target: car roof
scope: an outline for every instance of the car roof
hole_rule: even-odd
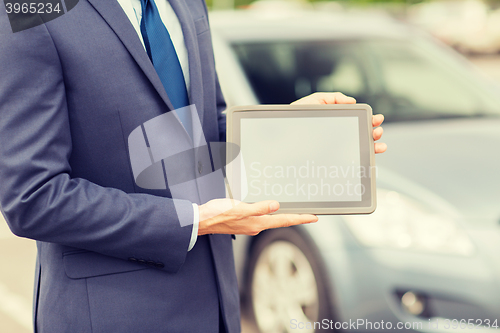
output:
[[[369,13],[327,12],[309,10],[273,12],[249,9],[251,10],[216,11],[210,13],[210,22],[212,30],[218,35],[229,42],[249,42],[254,41],[259,42],[277,40],[306,40],[345,39],[349,40],[356,39],[375,38],[406,39],[415,33],[414,29],[385,15]]]

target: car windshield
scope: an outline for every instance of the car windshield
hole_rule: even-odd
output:
[[[463,62],[436,44],[424,38],[417,38],[411,41],[382,39],[338,41],[288,41],[253,43],[233,43],[233,48],[260,103],[265,104],[286,104],[317,91],[339,91],[356,98],[359,103],[369,103],[376,113],[384,113],[387,121],[419,120],[457,117],[500,116],[500,97],[497,88],[472,70]]]

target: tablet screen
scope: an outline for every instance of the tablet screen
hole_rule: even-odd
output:
[[[346,117],[242,118],[240,124],[240,146],[244,166],[241,170],[241,179],[246,181],[244,201],[253,202],[271,199],[283,202],[351,202],[361,201],[365,190],[361,180],[364,174],[360,159],[359,120],[357,116]]]
[[[376,207],[375,180],[376,172],[372,133],[372,110],[368,105],[360,104],[351,105],[268,105],[232,107],[228,113],[228,128],[227,165],[227,193],[229,197],[249,203],[267,200],[276,200],[280,202],[280,212],[326,214],[343,214],[372,213]]]

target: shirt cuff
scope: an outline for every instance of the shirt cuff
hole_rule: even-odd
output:
[[[193,212],[194,210],[193,219],[193,225],[191,237],[188,249],[189,252],[194,246],[196,244],[199,226],[199,209],[197,204],[193,203]]]

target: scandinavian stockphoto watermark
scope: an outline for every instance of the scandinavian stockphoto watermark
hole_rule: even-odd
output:
[[[290,329],[307,330],[319,329],[340,330],[385,330],[398,329],[396,330],[406,329],[421,330],[424,326],[423,322],[399,322],[397,323],[387,322],[383,320],[379,321],[371,321],[364,319],[360,319],[344,321],[335,321],[328,319],[324,319],[320,321],[308,322],[299,321],[295,319],[290,319]]]
[[[225,180],[225,166],[232,160],[226,158],[227,145],[235,146],[230,150],[238,152],[238,147],[224,142],[206,142],[197,110],[195,105],[190,105],[158,116],[145,122],[133,130],[128,137],[128,146],[133,176],[137,186],[144,189],[153,190],[167,190],[173,200],[181,226],[185,226],[194,223],[192,218],[182,218],[182,212],[186,210],[186,206],[191,207],[189,201],[207,202],[213,199],[226,197]],[[181,122],[179,116],[190,118],[192,123],[192,134],[188,132]]]
[[[335,321],[328,319],[324,319],[320,321],[306,322],[295,319],[290,319],[290,329],[295,330],[317,330],[315,329],[346,330],[380,331],[395,330],[413,330],[417,331],[426,330],[463,330],[486,329],[499,329],[498,319],[458,319],[436,318],[432,318],[427,321],[406,322],[376,321],[372,321],[365,319],[360,319],[344,321]]]
[[[363,178],[370,178],[376,174],[376,167],[367,168],[352,160],[350,164],[340,165],[329,165],[319,164],[312,160],[307,160],[298,165],[270,165],[259,162],[254,162],[250,163],[250,169],[248,174],[249,192],[249,197],[287,197],[287,201],[308,201],[312,200],[325,201],[329,200],[338,201],[353,201],[360,200],[366,191],[365,186],[362,181]]]
[[[141,188],[151,190],[165,190],[172,198],[182,226],[192,224],[193,219],[181,217],[181,212],[186,211],[187,201],[201,203],[220,198],[228,198],[246,202],[256,202],[270,199],[282,202],[350,202],[361,201],[366,191],[365,184],[369,184],[366,179],[376,176],[376,168],[362,166],[359,157],[354,156],[346,160],[325,158],[323,160],[303,159],[301,154],[265,154],[261,150],[253,152],[242,152],[239,146],[233,143],[219,142],[207,142],[202,127],[199,115],[194,104],[158,116],[145,122],[133,130],[128,137],[128,147],[132,171],[136,185]],[[190,119],[191,125],[187,130],[179,119]],[[329,156],[327,152],[321,152],[321,147],[316,147],[320,155]]]

